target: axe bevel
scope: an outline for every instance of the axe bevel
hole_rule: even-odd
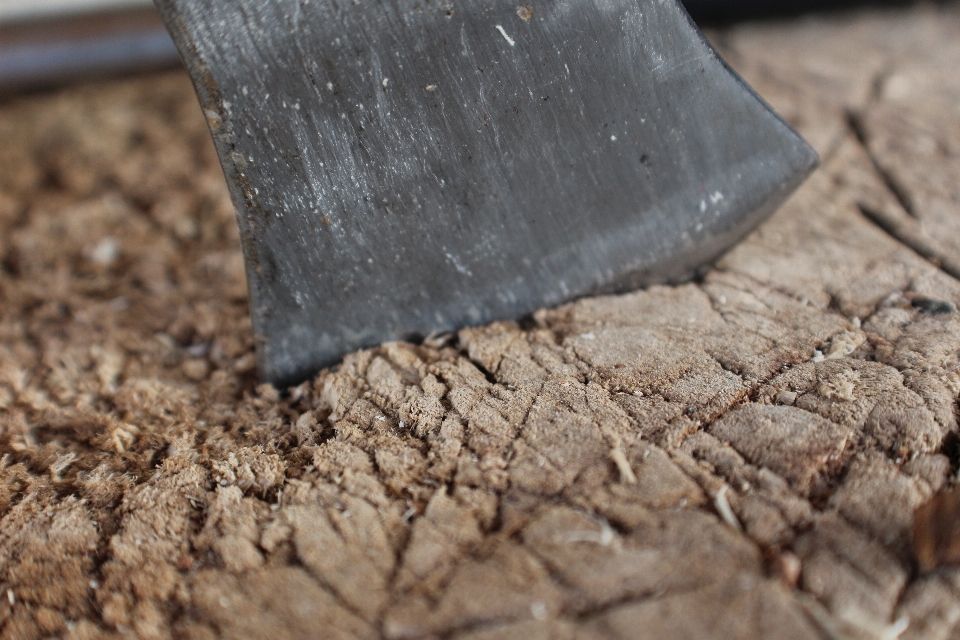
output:
[[[688,278],[736,242],[784,201],[817,164],[817,154],[728,68],[675,0],[552,0],[518,7],[514,0],[156,0],[188,68],[216,145],[239,220],[261,378],[282,385],[299,381],[353,349],[499,319],[516,318],[579,296]]]

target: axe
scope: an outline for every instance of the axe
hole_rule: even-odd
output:
[[[411,339],[501,319],[514,319],[578,297],[689,279],[773,212],[818,164],[816,152],[726,65],[675,0],[159,0],[155,2],[188,70],[213,137],[237,215],[246,267],[261,379],[280,385],[295,383],[336,362],[345,352],[393,340]]]

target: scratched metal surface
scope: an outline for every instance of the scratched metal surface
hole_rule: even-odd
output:
[[[298,381],[354,349],[386,341],[514,317],[582,295],[686,278],[716,257],[777,207],[816,165],[816,154],[729,70],[674,0],[551,0],[518,10],[517,0],[359,0],[158,0],[158,6],[190,71],[216,144],[239,217],[262,378],[281,384]]]

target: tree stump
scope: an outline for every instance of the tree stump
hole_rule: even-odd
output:
[[[7,638],[446,638],[458,640],[621,638],[953,638],[960,632],[960,570],[948,567],[922,574],[912,558],[910,531],[913,510],[954,482],[960,457],[957,418],[960,358],[960,4],[736,26],[710,35],[730,63],[821,151],[823,166],[784,208],[695,283],[585,300],[538,313],[526,323],[501,323],[350,354],[340,366],[288,391],[257,384],[241,257],[232,211],[202,118],[184,74],[170,73],[9,100],[0,107],[0,632]]]

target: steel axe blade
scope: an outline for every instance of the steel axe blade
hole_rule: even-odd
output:
[[[548,0],[518,7],[514,0],[156,0],[188,68],[215,142],[238,216],[262,379],[280,384],[298,382],[352,349],[498,319],[515,318],[578,296],[688,278],[769,215],[815,167],[818,155],[728,68],[675,0]]]

